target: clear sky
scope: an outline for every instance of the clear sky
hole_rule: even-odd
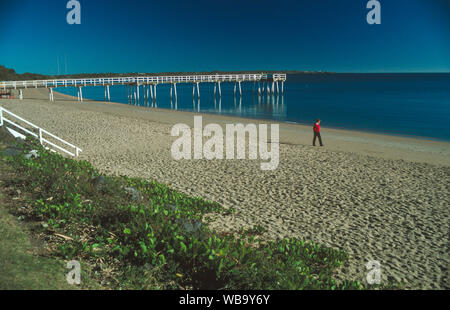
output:
[[[0,0],[0,64],[13,68],[20,73],[29,72],[47,74],[57,74],[57,58],[60,63],[60,74],[66,73],[65,59],[67,58],[67,73],[114,72],[161,72],[231,70],[293,70],[351,72],[450,72],[450,0],[381,0],[381,25],[369,25],[366,21],[368,0],[186,0],[81,0],[81,25],[69,25],[66,21],[68,0]]]

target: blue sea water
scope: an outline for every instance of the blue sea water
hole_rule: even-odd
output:
[[[160,108],[221,114],[312,125],[315,119],[320,118],[324,128],[329,127],[425,138],[450,142],[450,74],[297,74],[288,76],[284,89],[284,95],[257,96],[257,85],[250,83],[243,83],[243,96],[234,95],[234,84],[222,83],[222,97],[214,96],[212,84],[200,84],[200,100],[192,98],[192,84],[178,84],[178,101],[170,100],[170,89],[168,85],[158,85],[157,93],[158,97],[156,106]],[[127,104],[126,86],[112,86],[111,91],[111,101]],[[100,87],[83,87],[83,97],[95,100],[104,100],[104,89]],[[76,96],[76,88],[58,88],[60,92]],[[141,105],[144,105],[142,90],[141,86]]]

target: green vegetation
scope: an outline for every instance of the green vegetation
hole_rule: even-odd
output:
[[[302,240],[292,239],[264,242],[258,236],[264,233],[264,229],[257,226],[236,235],[215,232],[209,229],[205,218],[205,214],[216,213],[226,214],[235,211],[224,208],[219,204],[183,194],[157,182],[125,177],[103,176],[86,161],[75,161],[47,151],[33,140],[20,145],[21,155],[4,157],[4,161],[13,168],[16,173],[22,176],[15,186],[28,194],[28,205],[24,214],[28,221],[41,221],[47,235],[59,235],[65,238],[54,238],[54,255],[64,259],[82,261],[82,269],[86,265],[93,271],[90,275],[110,289],[177,289],[181,288],[196,289],[362,289],[360,282],[350,281],[338,284],[333,279],[333,273],[347,258],[346,253]],[[31,150],[38,150],[39,157],[28,159],[24,156]]]
[[[14,211],[12,206],[17,205],[19,200],[9,199],[8,195],[3,193],[7,190],[6,186],[11,185],[3,181],[6,176],[13,176],[14,172],[11,166],[7,165],[6,161],[0,160],[0,174],[2,178],[2,185],[0,189],[0,290],[36,289],[43,290],[76,289],[79,287],[68,285],[65,275],[70,271],[66,267],[66,261],[61,258],[47,255],[41,246],[43,242],[32,236],[35,229],[27,223],[22,221],[18,221],[17,217],[13,215]],[[89,280],[89,274],[83,270],[82,275],[86,280],[80,288],[100,288],[98,284]],[[4,145],[0,143],[0,148]]]
[[[52,258],[36,256],[32,254],[32,246],[26,234],[18,224],[15,218],[6,210],[4,205],[0,204],[0,211],[0,290],[11,289],[70,289],[64,277],[65,270],[63,261]]]
[[[8,81],[13,80],[11,81],[26,80],[34,80],[47,79],[47,76],[39,74],[28,73],[20,74],[16,73],[14,69],[10,69],[5,67],[5,66],[0,65],[0,81]]]

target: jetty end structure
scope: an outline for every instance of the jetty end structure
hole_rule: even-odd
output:
[[[242,83],[251,82],[258,84],[258,95],[269,94],[284,94],[284,84],[287,78],[286,74],[279,73],[273,74],[259,73],[261,74],[226,74],[204,75],[179,75],[159,76],[115,77],[71,79],[30,80],[26,81],[6,81],[0,82],[0,90],[18,90],[18,98],[23,100],[23,90],[30,88],[46,88],[49,92],[49,100],[54,101],[53,89],[61,87],[73,87],[77,88],[77,93],[78,101],[83,102],[83,96],[82,88],[88,86],[99,86],[105,88],[105,101],[110,101],[110,87],[116,85],[123,85],[127,86],[127,95],[128,103],[132,103],[139,104],[140,98],[140,86],[143,90],[144,102],[156,102],[157,96],[157,86],[161,84],[170,84],[170,99],[174,95],[177,100],[177,84],[183,83],[193,85],[193,98],[197,91],[197,97],[200,98],[199,83],[208,83],[214,85],[214,97],[218,92],[218,96],[222,95],[221,83],[234,83],[234,95],[239,88],[239,93],[242,97]]]

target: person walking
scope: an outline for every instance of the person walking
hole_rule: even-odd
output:
[[[317,137],[319,140],[320,146],[323,146],[320,131],[320,119],[317,119],[313,127],[314,136],[313,141],[313,146],[315,146],[316,140]]]

